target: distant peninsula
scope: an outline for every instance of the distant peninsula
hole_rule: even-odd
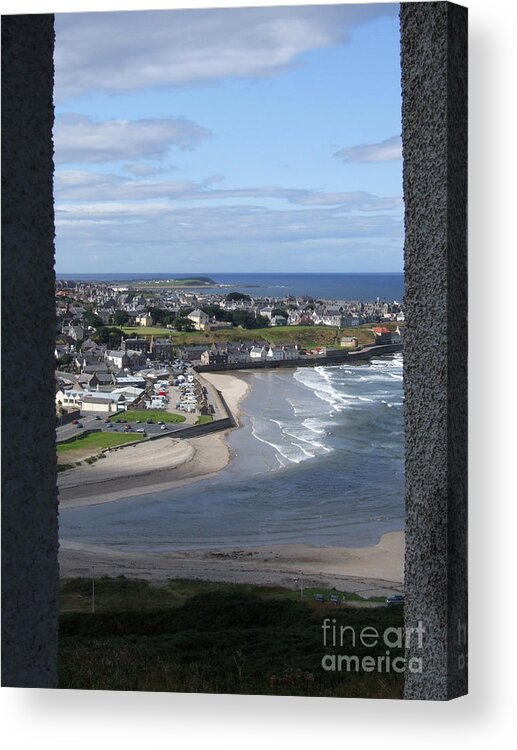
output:
[[[197,288],[202,287],[213,287],[218,285],[213,279],[203,276],[198,277],[192,277],[149,280],[137,280],[130,283],[131,288],[137,289],[140,288],[178,288],[193,287]]]

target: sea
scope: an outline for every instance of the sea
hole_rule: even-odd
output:
[[[164,550],[245,547],[286,543],[355,547],[375,545],[384,533],[404,528],[404,446],[402,354],[397,354],[360,364],[238,373],[252,386],[242,405],[241,428],[228,434],[232,458],[227,467],[213,477],[180,488],[95,506],[60,510],[60,538],[129,550]],[[204,274],[220,284],[258,296],[307,295],[322,299],[402,301],[405,282],[401,273],[365,274]],[[120,273],[114,274],[61,274],[62,278],[88,279],[108,282],[177,277],[182,275]]]
[[[163,273],[119,273],[92,273],[86,274],[58,273],[56,278],[83,281],[96,281],[108,283],[165,279],[176,278],[180,279],[195,276],[207,276],[217,283],[228,287],[228,291],[240,291],[255,296],[282,297],[287,295],[296,296],[311,296],[318,299],[374,301],[377,299],[402,302],[404,290],[404,273],[229,273],[225,274],[208,272],[187,274]],[[217,288],[202,288],[206,294],[222,292]]]
[[[213,477],[180,488],[93,506],[60,511],[61,538],[132,551],[164,551],[217,548],[242,548],[273,544],[302,543],[318,546],[358,547],[375,545],[384,533],[404,528],[404,446],[402,354],[397,354],[361,364],[238,373],[252,385],[242,405],[241,427],[228,435],[232,458],[227,467]]]

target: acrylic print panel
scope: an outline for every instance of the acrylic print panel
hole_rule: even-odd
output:
[[[342,6],[58,15],[56,19],[56,208],[57,307],[60,320],[58,463],[62,629],[60,639],[61,687],[125,689],[401,698],[404,684],[405,649],[393,630],[403,627],[404,437],[402,375],[403,308],[399,29],[398,6]],[[99,617],[107,639],[101,653],[91,642]]]
[[[460,581],[447,569],[451,549],[462,563],[462,394],[461,346],[450,356],[453,334],[430,357],[420,343],[428,310],[419,294],[436,301],[449,277],[463,282],[461,225],[451,249],[442,237],[448,214],[433,213],[434,227],[414,187],[423,178],[420,155],[428,150],[437,199],[449,186],[443,164],[464,167],[461,138],[443,157],[445,139],[427,141],[417,117],[435,104],[424,87],[412,88],[414,68],[426,64],[436,83],[458,50],[447,35],[459,18],[447,3],[402,6],[406,302],[404,298],[400,119],[399,6],[342,6],[60,15],[56,19],[55,127],[56,309],[55,365],[61,573],[59,671],[60,687],[378,697],[449,697],[461,691],[447,682],[465,654],[461,618],[457,648],[446,645],[464,598]],[[455,427],[456,490],[442,498],[439,481],[448,472],[449,430]],[[404,582],[404,411],[407,425],[408,578]],[[457,369],[423,393],[417,373],[422,366],[430,379],[451,365]],[[416,415],[424,400],[437,428],[424,435]],[[417,259],[428,261],[434,275],[432,296],[418,267]],[[442,110],[436,106],[425,115],[444,132]],[[433,320],[448,334],[445,304]],[[458,406],[443,415],[440,409],[445,392]],[[45,19],[37,18],[24,34],[38,36]],[[405,339],[406,403],[404,408],[402,343]],[[102,651],[94,646],[100,627],[104,636]],[[424,443],[433,461],[422,461]],[[431,514],[415,524],[425,506]]]

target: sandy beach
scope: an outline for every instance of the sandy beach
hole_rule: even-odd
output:
[[[384,535],[376,546],[361,548],[323,548],[300,544],[274,545],[266,547],[183,551],[166,553],[142,552],[131,552],[72,542],[62,542],[59,555],[61,576],[67,577],[90,575],[93,564],[97,576],[120,576],[157,581],[173,578],[183,578],[263,585],[279,585],[294,588],[300,586],[296,579],[303,578],[304,587],[322,585],[360,594],[366,597],[403,593],[404,552],[404,532],[392,532]]]
[[[183,578],[263,585],[278,585],[297,588],[301,576],[306,587],[321,585],[361,594],[365,597],[403,592],[404,554],[404,532],[386,532],[375,546],[357,548],[312,546],[308,544],[281,544],[265,546],[185,550],[172,552],[132,551],[66,540],[61,540],[59,558],[61,576],[91,575],[92,564],[98,576],[124,576],[162,582],[168,578]],[[213,476],[229,463],[230,453],[223,431],[196,438],[182,439],[170,437],[111,451],[104,460],[60,474],[58,480],[60,504],[63,509],[94,505],[179,487]],[[210,373],[202,376],[213,386],[222,393],[235,419],[239,421],[241,402],[249,390],[248,381],[235,375]]]
[[[224,439],[225,431],[185,440],[172,437],[111,450],[103,460],[60,473],[58,477],[59,500],[61,507],[67,508],[111,502],[125,497],[149,494],[157,491],[179,487],[208,477],[224,468],[230,459],[230,453]],[[249,391],[249,385],[243,380],[233,375],[206,374],[205,378],[222,393],[234,417],[238,421],[240,413],[239,404]]]

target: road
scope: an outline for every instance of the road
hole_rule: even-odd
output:
[[[94,414],[89,416],[80,417],[78,421],[84,426],[81,428],[74,424],[69,424],[56,428],[56,438],[58,442],[68,439],[89,430],[99,430],[110,433],[117,432],[125,432],[126,423],[117,423],[116,420],[110,420],[112,426],[108,427],[104,420],[104,416],[97,420]],[[166,423],[167,430],[161,430],[161,426],[157,424],[138,423],[137,422],[128,423],[134,433],[138,429],[145,429],[147,436],[170,434],[184,427],[186,423]],[[124,418],[123,414],[120,418]]]

